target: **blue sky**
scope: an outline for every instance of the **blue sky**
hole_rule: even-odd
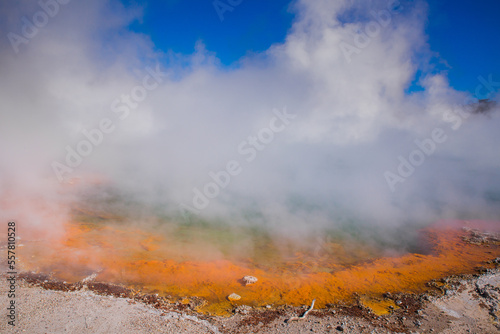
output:
[[[459,90],[467,90],[472,91],[477,84],[477,78],[480,74],[484,77],[490,74],[500,82],[500,2],[493,0],[484,0],[472,2],[462,1],[441,0],[439,1],[430,1],[429,21],[427,31],[431,48],[438,53],[450,65],[449,76],[451,86]]]
[[[234,65],[242,57],[251,53],[264,51],[274,43],[283,41],[294,20],[293,2],[289,0],[232,0],[237,6],[231,6],[227,0],[220,0],[233,8],[222,14],[222,22],[211,0],[202,1],[196,0],[170,0],[166,1],[142,1],[134,2],[144,7],[144,21],[134,23],[131,29],[149,35],[157,48],[188,54],[193,52],[195,41],[202,40],[209,51],[215,52],[223,65],[228,66]],[[483,0],[472,3],[468,1],[432,0],[428,2],[429,7],[426,31],[431,50],[436,53],[436,58],[431,62],[436,66],[434,70],[445,70],[448,74],[451,86],[457,90],[473,92],[478,82],[477,76],[486,77],[491,74],[500,82],[500,21],[497,17],[500,13],[500,2],[496,0]],[[125,1],[126,5],[130,5],[130,1]]]
[[[132,26],[133,30],[148,34],[159,49],[166,50],[171,49],[176,52],[187,53],[193,53],[195,42],[199,40],[203,41],[208,50],[215,52],[224,65],[230,65],[248,53],[264,51],[274,43],[283,41],[294,17],[293,13],[289,10],[290,0],[281,0],[269,1],[261,0],[243,0],[238,6],[231,6],[232,10],[224,12],[221,20],[211,0],[204,1],[194,0],[170,0],[168,1],[142,1],[136,2],[144,7],[144,20],[140,23],[136,23]]]

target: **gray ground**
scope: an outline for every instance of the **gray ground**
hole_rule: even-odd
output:
[[[402,304],[401,311],[382,317],[377,317],[366,310],[334,308],[320,311],[312,310],[305,319],[295,322],[285,322],[291,316],[300,315],[301,309],[293,308],[284,308],[277,310],[258,311],[251,309],[241,309],[231,318],[214,318],[198,315],[190,310],[158,309],[132,299],[98,295],[85,288],[76,291],[66,292],[50,290],[21,281],[17,281],[16,296],[16,308],[17,314],[16,327],[7,325],[6,307],[8,303],[6,278],[2,278],[0,289],[0,304],[3,310],[0,325],[0,333],[256,333],[457,333],[497,333],[499,311],[498,304],[500,297],[500,275],[497,270],[481,276],[465,280],[457,278],[448,282],[450,288],[443,290],[444,296],[424,296],[421,303]],[[400,301],[404,301],[404,297],[397,297]]]

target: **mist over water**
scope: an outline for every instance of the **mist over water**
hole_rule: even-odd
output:
[[[297,1],[291,6],[296,18],[284,42],[273,46],[261,54],[244,57],[234,68],[226,69],[203,41],[195,42],[193,55],[176,54],[168,50],[158,50],[149,37],[126,28],[142,16],[140,8],[125,8],[116,1],[83,1],[75,1],[59,8],[59,13],[15,51],[8,38],[0,41],[0,98],[3,103],[0,124],[0,162],[1,220],[18,220],[34,236],[42,232],[52,235],[75,215],[74,208],[84,208],[93,214],[105,212],[147,229],[200,227],[199,239],[212,237],[211,229],[243,241],[272,238],[293,240],[298,246],[314,244],[320,238],[354,238],[386,247],[388,253],[399,250],[417,251],[416,230],[439,219],[498,219],[500,215],[499,105],[478,100],[498,101],[497,84],[489,73],[478,73],[481,97],[451,89],[445,73],[427,70],[418,81],[420,90],[409,90],[418,70],[428,69],[433,56],[425,37],[426,4],[422,1],[402,2],[398,5],[382,1]],[[30,17],[41,9],[28,1],[1,4],[1,35],[22,30],[22,16]],[[360,33],[376,21],[380,26],[367,45],[357,43]],[[417,55],[428,55],[429,62],[415,61]],[[256,250],[259,243],[241,243]],[[251,229],[259,238],[247,237]],[[225,243],[216,238],[213,244]]]

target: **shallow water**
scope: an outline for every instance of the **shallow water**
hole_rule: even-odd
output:
[[[424,292],[428,281],[450,275],[472,273],[486,261],[500,256],[500,248],[497,244],[475,245],[464,242],[461,238],[465,233],[463,226],[493,229],[496,225],[479,222],[441,222],[421,230],[416,241],[426,253],[387,251],[382,245],[346,237],[338,238],[333,235],[310,237],[300,240],[270,235],[262,230],[200,224],[163,224],[140,229],[110,217],[97,220],[80,216],[66,226],[65,233],[58,241],[26,243],[20,255],[23,269],[53,274],[57,278],[70,282],[76,282],[98,271],[97,280],[122,284],[143,290],[181,298],[193,296],[201,297],[209,301],[199,311],[220,315],[227,314],[236,303],[256,306],[289,304],[294,305],[309,304],[314,298],[319,309],[329,303],[351,302],[355,293],[365,296],[366,304],[387,292]],[[247,274],[258,278],[258,283],[245,286],[241,280]],[[226,298],[233,292],[243,297],[238,301],[230,302]]]

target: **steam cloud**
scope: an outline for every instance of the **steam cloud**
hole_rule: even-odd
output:
[[[90,0],[59,4],[58,12],[41,28],[23,26],[42,8],[33,1],[2,2],[0,33],[6,37],[10,31],[23,37],[22,28],[34,35],[16,44],[17,54],[8,38],[0,39],[0,97],[2,104],[0,127],[0,185],[3,220],[20,220],[45,232],[67,219],[67,206],[76,196],[66,181],[97,179],[158,208],[172,217],[188,207],[197,209],[190,213],[209,219],[221,219],[232,224],[258,224],[283,233],[300,235],[355,222],[364,226],[399,227],[447,218],[499,219],[500,208],[499,106],[475,103],[475,97],[451,88],[444,73],[436,73],[430,64],[431,53],[425,35],[426,4],[422,2],[299,0],[290,7],[297,16],[284,42],[273,45],[261,54],[242,58],[235,69],[225,69],[203,41],[196,41],[194,54],[186,55],[156,49],[149,37],[127,29],[130,23],[141,19],[141,8],[124,8],[119,2]],[[195,207],[194,196],[213,180],[212,175],[226,170],[230,161],[236,161],[241,169],[224,185],[206,207]],[[295,116],[278,132],[265,132],[277,111]],[[67,154],[85,140],[93,145],[81,144],[80,151],[91,153],[68,166]],[[488,73],[478,73],[489,86],[477,81],[483,95],[496,84]],[[407,92],[419,69],[423,72],[420,91]],[[261,151],[249,142],[260,133],[268,139]],[[239,146],[246,142],[246,149],[255,148],[255,158],[248,162],[251,153],[243,154]],[[437,142],[433,138],[436,128],[440,135]],[[499,95],[488,94],[494,101]],[[57,180],[63,174],[65,182]]]

